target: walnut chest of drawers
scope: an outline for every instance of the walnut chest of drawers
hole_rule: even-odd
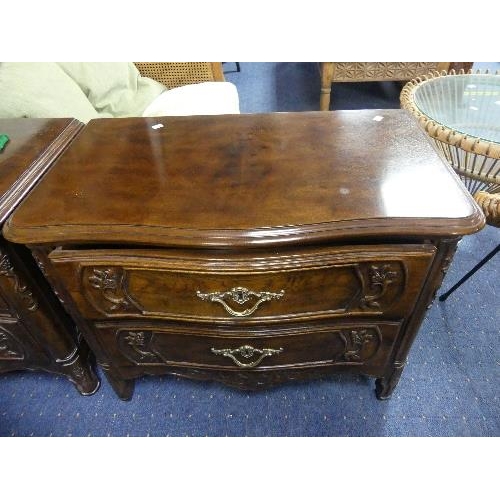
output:
[[[89,351],[84,342],[79,339],[75,325],[66,313],[35,263],[32,256],[24,246],[12,244],[0,237],[0,372],[14,371],[23,369],[40,370],[62,374],[72,381],[82,394],[91,394],[97,390],[99,382],[89,363]],[[83,124],[71,119],[0,119],[0,133],[9,136],[9,141],[0,155],[0,221],[2,225],[13,210],[81,130]]]
[[[482,228],[484,217],[453,173],[442,163],[418,127],[401,110],[380,110],[187,117],[110,119],[91,121],[6,225],[3,232],[9,240],[28,246],[96,355],[116,393],[123,399],[131,398],[135,377],[167,373],[218,381],[244,389],[255,389],[291,380],[317,377],[340,370],[375,377],[377,397],[388,398],[400,377],[412,342],[448,266],[459,238]]]

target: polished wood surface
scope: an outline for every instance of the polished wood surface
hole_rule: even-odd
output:
[[[35,263],[31,254],[24,247],[9,243],[0,237],[0,372],[4,372],[24,369],[41,370],[63,374],[71,381],[82,394],[90,394],[97,390],[99,383],[89,363],[90,354],[86,344],[79,339],[74,324],[64,310]],[[72,119],[0,119],[0,133],[8,135],[10,140],[0,156],[0,224],[22,200],[26,194],[71,142],[83,125]]]
[[[374,110],[327,113],[288,113],[208,117],[97,120],[88,125],[23,204],[10,217],[4,231],[7,238],[30,246],[46,277],[89,344],[113,388],[123,400],[132,397],[135,378],[145,375],[173,374],[217,381],[243,389],[257,389],[292,380],[315,378],[339,371],[376,376],[376,396],[388,399],[401,376],[411,344],[445,274],[460,236],[479,230],[485,222],[482,214],[453,172],[441,162],[421,131],[402,110]],[[163,128],[151,128],[161,121]]]
[[[39,179],[50,166],[52,162],[65,149],[83,125],[76,120],[69,118],[60,119],[0,119],[0,133],[9,135],[9,141],[0,155],[0,223],[3,223],[12,210]]]
[[[21,243],[112,243],[125,241],[129,244],[226,247],[328,241],[335,239],[405,234],[409,235],[462,235],[479,229],[483,223],[483,216],[464,188],[442,163],[412,120],[402,110],[369,110],[329,113],[281,113],[262,115],[148,118],[91,121],[71,147],[10,221],[4,230],[8,238]],[[164,128],[152,129],[159,122]]]

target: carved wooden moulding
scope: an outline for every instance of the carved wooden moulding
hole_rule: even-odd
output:
[[[0,360],[9,361],[20,361],[25,358],[25,354],[22,342],[9,330],[4,326],[0,326]]]
[[[405,80],[409,80],[417,76],[424,75],[432,71],[436,71],[440,67],[440,63],[430,62],[335,62],[334,81],[360,81]]]
[[[14,291],[22,300],[29,311],[35,311],[39,308],[38,301],[33,296],[33,294],[29,287],[25,284],[15,271],[13,266],[7,254],[0,249],[0,276],[4,276],[11,280],[13,285]]]

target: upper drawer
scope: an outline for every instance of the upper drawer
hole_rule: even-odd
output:
[[[312,319],[335,316],[386,314],[395,317],[402,317],[412,309],[436,250],[432,245],[373,245],[275,252],[235,254],[215,252],[196,253],[167,250],[118,249],[102,250],[70,250],[56,249],[49,256],[61,281],[74,300],[81,314],[90,319],[148,317],[179,320],[221,322],[249,322]]]

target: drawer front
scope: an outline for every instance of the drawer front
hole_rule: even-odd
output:
[[[243,333],[233,329],[193,328],[180,325],[124,324],[102,324],[96,327],[100,342],[115,366],[139,368],[133,375],[144,372],[161,373],[162,368],[183,367],[203,369],[264,371],[276,369],[325,367],[339,365],[358,367],[363,366],[366,372],[376,375],[382,373],[387,363],[400,327],[400,322],[386,322],[343,324],[322,323],[311,323],[307,326],[279,327],[271,331],[257,328],[245,328]]]
[[[432,245],[392,245],[303,251],[299,253],[255,254],[240,256],[217,254],[182,255],[167,251],[109,250],[80,251],[56,250],[49,255],[58,276],[74,299],[81,314],[89,319],[146,317],[197,322],[217,322],[221,323],[296,320],[358,315],[387,315],[391,317],[402,317],[412,308],[427,273],[435,251]]]

